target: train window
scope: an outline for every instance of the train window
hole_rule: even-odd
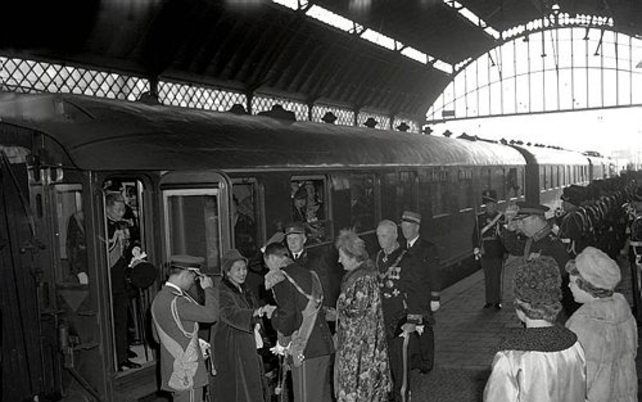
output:
[[[504,186],[505,181],[504,176],[504,169],[500,167],[496,167],[491,170],[493,173],[491,177],[491,184],[489,188],[494,189],[497,193],[498,200],[504,199],[505,195]]]
[[[418,211],[418,192],[417,173],[413,171],[403,171],[398,173],[391,172],[383,175],[382,186],[382,202],[383,218],[395,220],[398,219],[404,210]]]
[[[326,198],[326,181],[325,177],[313,176],[315,177],[293,177],[290,182],[291,191],[290,196],[292,204],[292,211],[291,220],[305,223],[307,235],[307,244],[317,244],[323,242],[332,240],[333,238],[331,223],[328,219],[329,214],[327,210],[328,206]]]
[[[399,185],[397,191],[397,205],[401,206],[401,210],[397,211],[398,218],[405,210],[418,211],[417,173],[413,171],[403,171],[399,173]]]
[[[550,166],[549,169],[550,183],[550,187],[553,188],[557,187],[559,185],[557,181],[557,175],[556,166]]]
[[[82,186],[78,184],[59,184],[54,186],[55,192],[55,203],[57,220],[58,256],[60,263],[56,275],[58,283],[83,284],[88,284],[89,279],[88,272],[88,261],[84,214],[82,202]]]
[[[519,196],[520,186],[518,178],[517,168],[509,168],[508,172],[505,177],[505,189],[506,187],[505,196],[508,201],[512,198]]]
[[[143,185],[141,180],[129,178],[113,178],[103,183],[105,231],[105,242],[110,273],[110,280],[113,333],[116,369],[123,372],[154,360],[151,346],[147,338],[145,314],[151,305],[152,295],[152,283],[143,283],[129,266],[134,256],[141,252],[149,252],[145,246],[145,235],[143,229]]]
[[[453,186],[450,180],[450,172],[445,169],[434,169],[433,180],[431,188],[432,192],[431,196],[432,210],[433,218],[449,214],[453,210],[458,207],[456,206],[452,194]]]
[[[375,182],[374,175],[370,174],[352,174],[349,179],[350,187],[350,226],[355,228],[358,233],[365,231],[370,230],[375,228]]]
[[[539,183],[540,181],[540,188],[543,189],[547,189],[546,170],[545,166],[540,165],[539,168],[539,172],[540,178]]]
[[[458,189],[457,193],[458,201],[458,206],[460,210],[474,207],[473,206],[474,200],[473,192],[472,179],[472,171],[469,167],[465,169],[460,169],[458,173]]]
[[[258,245],[262,243],[260,236],[259,213],[259,202],[258,185],[254,179],[234,179],[233,184],[231,213],[234,233],[234,247],[240,251],[243,256],[250,257],[258,253]]]

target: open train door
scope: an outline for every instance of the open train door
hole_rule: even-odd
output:
[[[39,285],[43,270],[38,261],[45,248],[44,244],[37,237],[29,199],[29,187],[26,157],[29,152],[25,148],[0,146],[0,279],[0,342],[1,346],[0,359],[2,374],[0,379],[1,401],[18,401],[39,396],[40,400],[45,400],[47,395],[55,398],[61,391],[59,358],[54,326],[47,326],[42,320],[39,302],[41,289]]]

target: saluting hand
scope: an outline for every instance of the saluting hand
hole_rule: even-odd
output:
[[[208,288],[213,287],[213,279],[207,276],[202,276],[199,281],[201,288],[204,290]]]

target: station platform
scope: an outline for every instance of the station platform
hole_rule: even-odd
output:
[[[489,375],[492,361],[499,344],[510,328],[522,327],[510,302],[511,295],[504,296],[503,308],[499,310],[482,308],[485,302],[483,272],[479,270],[442,291],[441,307],[435,316],[437,323],[434,329],[435,335],[435,367],[429,374],[422,374],[417,371],[411,372],[411,401],[416,402],[431,401],[446,402],[450,401],[464,402],[481,401],[484,388]],[[631,304],[631,275],[628,261],[624,255],[619,263],[622,270],[622,281],[616,290],[624,295]],[[636,358],[638,378],[642,375],[642,360],[639,350]],[[642,392],[639,392],[639,399],[642,400]],[[642,388],[639,380],[638,389]]]

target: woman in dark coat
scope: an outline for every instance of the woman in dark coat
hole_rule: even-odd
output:
[[[267,306],[259,307],[255,296],[245,288],[244,284],[247,273],[247,259],[240,254],[235,248],[225,254],[222,265],[224,276],[220,290],[220,319],[214,340],[214,358],[217,371],[215,391],[217,401],[242,402],[252,402],[269,401],[269,395],[264,379],[261,357],[257,354],[257,349],[263,346],[258,331],[260,327],[260,317],[265,314],[269,317],[274,310],[275,306]]]

